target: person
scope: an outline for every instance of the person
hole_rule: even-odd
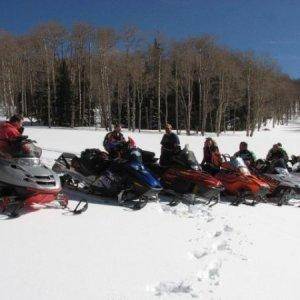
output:
[[[208,172],[214,175],[219,172],[222,161],[221,155],[217,144],[213,139],[209,137],[205,141],[203,151],[203,159],[201,163],[203,170]]]
[[[241,157],[248,166],[254,166],[256,159],[255,154],[251,151],[248,150],[248,144],[245,142],[241,142],[239,146],[239,151],[234,154],[234,157]]]
[[[290,161],[292,165],[297,164],[295,163],[300,163],[300,156],[293,155],[292,154],[291,159]]]
[[[22,136],[23,130],[24,132],[23,124],[24,118],[20,115],[17,114],[12,116],[9,120],[4,122],[0,125],[0,152],[5,156],[11,152],[12,148],[12,144],[18,137]]]
[[[266,160],[271,163],[273,163],[281,160],[285,165],[288,163],[289,159],[287,152],[284,150],[281,143],[277,143],[273,145],[273,146],[269,151],[267,155]]]
[[[161,146],[160,165],[163,166],[167,166],[171,164],[173,156],[180,151],[180,142],[178,136],[173,132],[172,131],[172,125],[167,123],[165,127],[165,133],[161,141]]]
[[[109,155],[111,158],[115,158],[119,157],[120,153],[120,149],[124,142],[125,143],[126,142],[124,137],[121,131],[123,129],[122,128],[121,124],[115,124],[114,126],[114,130],[106,134],[105,139],[104,137],[103,145],[105,149],[109,154]]]

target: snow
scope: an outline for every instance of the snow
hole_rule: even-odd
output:
[[[142,210],[136,211],[90,200],[89,208],[83,215],[75,216],[58,209],[44,209],[23,215],[16,219],[0,218],[0,234],[1,238],[0,253],[2,259],[0,277],[0,296],[1,300],[12,299],[191,299],[300,299],[300,292],[297,286],[300,275],[300,261],[298,257],[300,250],[300,219],[298,206],[285,206],[279,207],[269,204],[259,204],[254,207],[242,205],[235,208],[224,202],[210,208],[203,205],[188,206],[183,204],[173,207],[167,205],[163,197],[160,203],[150,203]],[[63,150],[78,153],[86,148],[100,147],[106,132],[80,129],[50,129],[39,127],[28,127],[25,132],[44,148],[43,161],[50,166]],[[247,140],[250,148],[259,156],[264,157],[274,142],[281,142],[290,154],[299,154],[299,145],[300,119],[296,119],[288,126],[280,126],[270,131],[263,131],[255,134],[254,138],[246,138],[244,132],[228,133],[217,138],[222,153],[232,153],[236,151],[241,140]],[[149,132],[131,134],[139,145],[148,150],[154,150],[158,156],[161,134]],[[202,160],[203,137],[181,135],[181,144],[188,143],[198,159]],[[70,198],[74,200],[80,198],[78,194],[68,191]]]

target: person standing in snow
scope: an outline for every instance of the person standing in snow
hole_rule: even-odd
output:
[[[103,145],[105,149],[109,154],[111,158],[115,158],[120,156],[119,155],[120,149],[125,142],[126,142],[124,137],[121,131],[123,129],[122,128],[121,124],[115,124],[114,126],[114,130],[106,134],[105,139],[104,137]]]
[[[201,163],[203,170],[208,172],[214,175],[219,172],[222,161],[221,155],[217,144],[213,139],[209,137],[205,141],[204,147],[203,150],[203,159]]]
[[[172,125],[167,123],[165,127],[165,133],[161,141],[161,146],[160,165],[163,166],[167,166],[171,164],[173,156],[180,151],[180,142],[178,136],[173,132],[172,131]]]
[[[239,151],[234,154],[234,157],[241,157],[248,166],[253,166],[256,160],[256,158],[253,152],[248,150],[248,144],[245,142],[241,142],[239,146]]]
[[[18,137],[22,136],[23,130],[24,132],[23,124],[24,118],[20,115],[14,115],[7,121],[3,122],[0,126],[0,152],[5,155],[5,154],[9,154],[14,143]]]

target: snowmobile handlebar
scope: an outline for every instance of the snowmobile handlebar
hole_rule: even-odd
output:
[[[222,156],[225,162],[230,161],[231,156],[228,154],[222,154]]]
[[[29,139],[27,135],[22,135],[18,137],[13,140],[13,142],[26,143],[36,143],[36,141],[34,140]]]

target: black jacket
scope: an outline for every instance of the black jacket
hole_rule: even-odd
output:
[[[180,145],[180,142],[178,137],[175,133],[171,132],[172,133],[167,134],[169,133],[164,134],[164,135],[161,141],[162,148],[162,152],[164,150],[168,151],[172,151],[177,150]]]

